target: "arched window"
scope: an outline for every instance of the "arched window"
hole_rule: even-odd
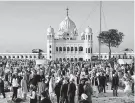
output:
[[[72,63],[73,62],[73,58],[71,58]]]
[[[32,56],[29,57],[32,58]]]
[[[25,57],[28,58],[28,56]]]
[[[12,57],[15,58],[15,56]]]
[[[56,51],[58,51],[58,47],[56,47]]]
[[[88,48],[88,53],[90,53],[90,48]]]
[[[36,56],[33,57],[36,58]]]
[[[6,56],[3,57],[6,59]]]
[[[91,36],[91,41],[92,39],[92,34]]]
[[[83,58],[79,58],[79,61],[83,61]]]
[[[118,58],[121,59],[121,58],[120,54]]]
[[[64,59],[63,57],[63,61],[66,61],[65,57]]]
[[[88,35],[88,40],[90,40],[90,35]]]
[[[77,51],[77,47],[75,47],[75,51]]]
[[[62,47],[59,47],[59,51],[62,51]]]
[[[23,55],[21,55],[21,58],[23,58]]]
[[[71,48],[67,47],[67,51],[70,51],[70,49]]]
[[[71,51],[73,51],[73,47],[71,47]]]
[[[79,51],[83,51],[83,47],[81,45],[79,48]]]
[[[92,47],[91,49],[91,54],[92,52]]]
[[[19,56],[16,57],[19,58]]]
[[[108,58],[106,56],[105,54],[105,58]]]
[[[63,47],[63,51],[66,51],[66,47]]]
[[[123,60],[125,58],[124,54],[123,56]]]

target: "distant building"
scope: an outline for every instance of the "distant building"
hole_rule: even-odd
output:
[[[60,23],[58,32],[56,33],[54,33],[54,29],[50,26],[47,30],[47,53],[42,53],[43,57],[43,59],[54,60],[59,60],[64,61],[62,60],[80,61],[84,60],[86,61],[90,61],[92,56],[98,56],[98,53],[93,53],[93,35],[92,30],[89,26],[80,34],[79,35],[75,24],[69,17],[68,14],[68,8],[67,10],[67,15],[65,19]],[[38,53],[0,53],[0,58],[17,59],[28,59],[33,60],[38,59]],[[120,58],[118,59],[127,58],[132,58],[134,57],[134,53],[126,53],[126,57],[124,52],[120,52],[122,53],[112,53],[112,58]],[[101,59],[105,60],[109,58],[108,53],[101,53]]]
[[[0,53],[0,59],[5,59],[3,58],[12,59],[25,59],[34,60],[38,59],[38,53]],[[114,58],[112,57],[116,58],[121,59],[125,58],[125,53],[112,53],[111,57]],[[105,60],[109,58],[108,53],[101,53],[101,59]],[[134,53],[126,53],[126,58],[129,59],[134,57]],[[47,59],[47,53],[42,53],[44,59]],[[93,56],[98,56],[98,53],[93,53]],[[71,60],[71,59],[72,58],[68,59]]]
[[[93,41],[92,34],[93,36],[92,29],[89,27],[87,27],[83,33],[79,34],[78,33],[75,23],[70,19],[68,15],[68,11],[67,10],[67,15],[65,19],[60,23],[59,27],[59,31],[56,33],[54,33],[54,29],[50,26],[47,30],[47,59],[52,60],[61,60],[61,61],[65,60],[69,60],[74,61],[83,60],[90,61],[93,53]]]

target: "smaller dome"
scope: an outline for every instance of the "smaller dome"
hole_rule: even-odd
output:
[[[82,31],[81,36],[84,36],[85,34],[85,32],[83,32]]]
[[[51,34],[49,33],[54,33],[54,29],[50,26],[47,30],[47,33]]]
[[[88,26],[85,30],[86,33],[92,33],[92,29]]]

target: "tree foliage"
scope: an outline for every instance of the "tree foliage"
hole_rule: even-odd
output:
[[[121,31],[120,33],[117,29],[111,29],[107,31],[102,31],[99,35],[98,37],[101,43],[102,44],[103,44],[109,47],[109,60],[111,57],[111,47],[118,47],[121,43],[123,39],[124,35]]]

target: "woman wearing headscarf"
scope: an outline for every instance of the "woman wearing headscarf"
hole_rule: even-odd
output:
[[[54,75],[52,75],[50,80],[49,83],[49,94],[51,102],[54,103],[56,101],[54,99],[55,95],[54,91],[55,85],[55,80]]]
[[[88,97],[88,99],[86,99],[90,102],[88,103],[92,103],[92,97],[93,91],[91,86],[89,82],[90,81],[86,81],[84,87],[84,92]]]

